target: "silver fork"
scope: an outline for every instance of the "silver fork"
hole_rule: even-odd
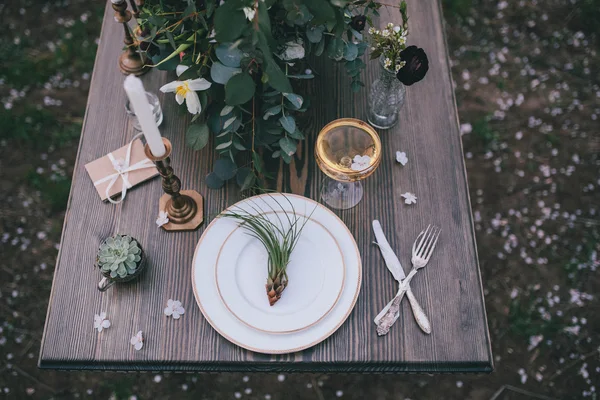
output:
[[[409,287],[410,282],[418,270],[426,266],[431,257],[441,233],[441,229],[435,226],[429,225],[426,230],[422,231],[416,238],[412,248],[412,256],[411,260],[413,267],[409,274],[401,283],[398,292],[386,314],[380,319],[377,325],[377,332],[379,336],[386,335],[399,316],[398,312],[401,301]]]

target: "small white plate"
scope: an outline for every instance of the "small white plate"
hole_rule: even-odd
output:
[[[268,253],[259,240],[249,234],[244,227],[240,226],[231,233],[219,250],[215,277],[220,296],[227,307],[236,317],[249,326],[260,331],[275,333],[289,333],[308,328],[323,318],[336,304],[343,288],[345,272],[344,261],[339,244],[327,229],[320,223],[297,212],[301,224],[306,223],[286,269],[289,279],[289,283],[274,306],[270,306],[265,287],[268,264]],[[263,213],[269,220],[284,230],[290,226],[291,214],[280,211]]]
[[[197,303],[208,323],[227,340],[241,347],[258,353],[275,354],[283,354],[297,352],[318,344],[333,334],[347,319],[355,305],[360,289],[362,277],[361,259],[355,240],[345,225],[332,211],[312,200],[304,197],[290,194],[259,195],[239,202],[236,206],[244,205],[248,200],[273,195],[282,205],[286,198],[292,202],[295,211],[307,216],[317,206],[311,218],[324,226],[339,244],[346,269],[345,281],[340,298],[331,311],[315,324],[305,329],[287,334],[273,334],[254,329],[242,322],[229,311],[219,296],[216,281],[214,277],[218,252],[225,240],[238,226],[235,220],[227,218],[215,218],[206,228],[199,241],[194,255],[192,277],[193,290]]]

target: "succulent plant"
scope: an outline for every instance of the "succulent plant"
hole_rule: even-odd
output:
[[[138,267],[138,264],[141,260],[141,249],[138,243],[131,236],[117,234],[115,236],[107,238],[100,246],[98,254],[98,264],[103,274],[110,274],[110,278],[123,278],[130,274],[134,273]]]

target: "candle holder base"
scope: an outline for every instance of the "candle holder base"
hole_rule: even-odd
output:
[[[133,55],[128,51],[124,51],[121,55],[118,62],[120,70],[123,74],[127,75],[132,74],[138,76],[145,74],[150,68],[146,65],[144,57],[138,54]]]
[[[168,231],[192,231],[197,229],[203,223],[203,197],[196,190],[182,190],[180,193],[186,203],[178,212],[172,205],[172,196],[168,194],[162,195],[159,201],[159,211],[166,211],[169,215],[169,222],[161,227]]]

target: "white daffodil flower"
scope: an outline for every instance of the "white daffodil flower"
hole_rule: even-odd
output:
[[[130,343],[134,346],[135,350],[140,350],[143,346],[143,334],[141,330],[137,332],[137,334],[130,339]]]
[[[108,329],[111,325],[110,321],[106,318],[106,313],[102,311],[99,315],[95,313],[94,320],[94,329],[97,329],[98,332],[102,332],[103,329]]]
[[[169,222],[168,213],[164,211],[160,211],[159,214],[159,216],[156,221],[157,226],[160,227],[168,223]]]
[[[167,316],[171,316],[175,319],[179,319],[181,315],[185,313],[185,309],[182,307],[182,303],[180,301],[176,300],[169,299],[167,303],[167,307],[164,310],[164,314]]]
[[[417,196],[416,198],[415,194],[408,192],[405,193],[400,195],[406,200],[404,200],[405,204],[409,205],[412,204],[416,204]]]
[[[356,155],[352,161],[351,168],[352,170],[357,171],[361,171],[369,167],[369,166],[371,162],[371,157],[367,155],[362,156],[358,155]]]
[[[183,81],[174,81],[165,85],[160,88],[160,91],[164,93],[175,92],[177,103],[181,105],[185,100],[186,102],[188,111],[192,114],[199,114],[201,111],[201,105],[197,91],[201,91],[209,89],[211,86],[210,82],[203,78],[196,79],[190,79]]]
[[[408,160],[406,153],[404,152],[397,151],[396,154],[396,161],[402,165],[403,166],[407,164]]]

